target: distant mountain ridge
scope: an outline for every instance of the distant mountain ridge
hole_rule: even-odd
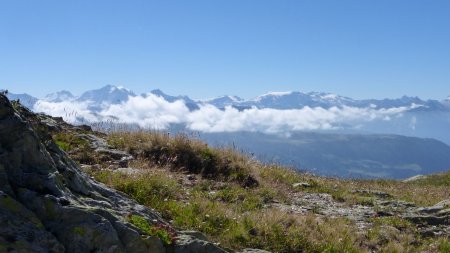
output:
[[[73,100],[75,97],[71,92],[64,90],[49,94],[44,97],[44,100],[50,102],[61,102]]]
[[[226,96],[222,96],[211,99],[201,101],[204,102],[202,103],[213,105],[219,108],[222,108],[226,106],[232,106],[238,103],[244,102],[245,100],[239,97],[235,96],[231,96],[225,95]]]
[[[158,89],[154,89],[149,92],[138,95],[132,91],[120,86],[107,85],[101,88],[87,91],[76,97],[68,91],[62,91],[50,94],[41,99],[36,98],[26,94],[8,94],[9,99],[19,99],[28,108],[35,109],[35,103],[47,103],[45,112],[52,114],[55,106],[65,107],[64,102],[70,102],[85,105],[87,110],[94,114],[91,118],[101,118],[106,116],[113,120],[119,119],[111,112],[101,114],[101,112],[113,105],[119,105],[127,102],[131,98],[147,98],[151,95],[158,97],[169,103],[182,100],[189,112],[194,112],[208,106],[224,111],[228,108],[233,108],[243,112],[252,109],[297,110],[312,110],[317,112],[316,108],[322,108],[326,111],[333,111],[340,110],[350,112],[355,110],[366,111],[368,119],[374,111],[379,113],[400,111],[395,117],[387,116],[383,119],[366,121],[363,126],[357,124],[344,122],[336,127],[342,130],[360,133],[372,133],[395,134],[429,138],[436,138],[450,145],[450,135],[448,131],[450,127],[450,96],[441,100],[424,100],[417,97],[404,96],[399,98],[375,99],[356,99],[325,92],[310,92],[306,93],[297,91],[283,92],[270,92],[251,99],[243,99],[237,96],[224,96],[203,100],[196,100],[189,97],[180,95],[176,96],[169,95]],[[78,118],[83,122],[91,120]],[[64,116],[62,112],[58,116]],[[291,117],[297,117],[293,113]],[[39,109],[35,111],[43,111]]]
[[[298,109],[306,107],[319,107],[327,109],[333,107],[347,107],[387,109],[395,107],[399,107],[415,105],[415,108],[419,110],[450,110],[450,96],[441,101],[435,100],[423,100],[418,97],[414,97],[404,96],[400,98],[392,99],[368,99],[358,100],[347,97],[325,92],[311,92],[305,93],[297,91],[287,92],[271,92],[246,100],[239,97],[226,95],[206,100],[196,100],[192,99],[187,96],[172,96],[165,93],[159,89],[155,89],[147,93],[139,95],[145,97],[151,94],[164,98],[167,102],[174,102],[178,100],[183,100],[190,110],[198,109],[201,105],[212,105],[218,108],[223,109],[228,106],[234,107],[240,109],[245,109],[255,107],[261,109],[267,108],[284,110],[285,109]],[[130,90],[120,86],[107,85],[101,88],[87,91],[77,97],[66,91],[61,91],[47,95],[43,99],[39,99],[26,94],[9,94],[10,99],[21,98],[31,101],[27,104],[32,105],[39,100],[51,102],[59,102],[75,100],[80,102],[91,101],[93,108],[97,108],[103,104],[119,104],[128,100],[129,97],[139,96]]]
[[[191,110],[195,110],[200,108],[199,107],[198,102],[193,100],[187,96],[183,96],[181,95],[177,96],[173,96],[165,94],[164,92],[159,89],[155,89],[150,92],[151,93],[143,94],[142,95],[144,98],[150,94],[152,94],[156,96],[161,97],[165,100],[172,103],[179,100],[184,101],[185,105]]]
[[[395,99],[372,99],[358,100],[330,93],[320,92],[270,92],[251,99],[243,99],[236,96],[223,96],[206,100],[195,100],[185,96],[171,96],[158,89],[139,95],[126,88],[109,85],[101,88],[84,92],[78,97],[67,91],[56,92],[39,99],[26,94],[8,94],[9,99],[20,99],[21,103],[34,110],[61,117],[68,121],[79,124],[103,122],[123,123],[134,129],[158,126],[171,132],[199,131],[209,144],[229,145],[233,144],[259,156],[263,160],[279,159],[280,163],[310,170],[316,170],[319,174],[349,176],[401,178],[448,169],[450,153],[450,99],[436,100],[423,100],[418,97],[405,96]],[[321,127],[327,124],[332,127]],[[438,141],[423,138],[434,138]]]

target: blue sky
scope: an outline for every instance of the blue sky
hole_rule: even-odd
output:
[[[379,0],[375,1],[283,1],[242,0],[192,1],[48,1],[6,1],[0,1],[0,87],[7,88],[16,93],[26,92],[38,96],[63,89],[77,93],[109,84],[125,86],[139,93],[158,88],[172,95],[185,94],[195,98],[207,98],[225,94],[233,94],[248,98],[270,91],[326,91],[357,98],[380,98],[407,95],[438,99],[442,99],[450,95],[450,1]]]

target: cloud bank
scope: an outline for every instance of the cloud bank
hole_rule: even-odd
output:
[[[104,104],[98,105],[88,101],[81,102],[77,101],[53,102],[39,101],[35,104],[33,110],[39,112],[43,112],[55,116],[62,117],[68,122],[76,124],[84,124],[104,122],[131,124],[147,129],[166,129],[172,124],[183,124],[192,131],[213,132],[256,131],[266,133],[287,133],[291,131],[306,130],[329,130],[360,126],[366,122],[378,120],[388,121],[396,117],[401,117],[403,112],[411,109],[415,106],[405,107],[400,107],[385,109],[379,109],[372,107],[365,108],[347,107],[334,107],[327,109],[319,107],[312,108],[308,107],[286,110],[252,108],[240,111],[232,107],[227,107],[222,110],[210,105],[201,105],[199,110],[190,111],[183,101],[168,102],[161,97],[151,94],[144,96],[130,96],[128,100],[120,104]]]

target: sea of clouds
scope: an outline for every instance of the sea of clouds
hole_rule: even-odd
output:
[[[378,120],[388,121],[396,117],[401,117],[404,112],[414,108],[414,105],[387,109],[371,107],[366,108],[346,107],[334,107],[327,109],[319,107],[304,107],[300,109],[281,110],[275,109],[264,109],[252,108],[244,110],[238,110],[232,107],[227,107],[223,109],[219,109],[211,105],[201,105],[199,109],[190,111],[183,101],[168,102],[161,97],[151,94],[144,96],[135,96],[120,104],[95,104],[89,101],[77,101],[51,102],[40,100],[35,104],[33,110],[39,112],[43,112],[52,116],[63,117],[65,121],[76,124],[85,124],[103,122],[111,122],[135,125],[147,129],[166,129],[172,124],[184,124],[189,130],[207,132],[259,131],[265,133],[283,133],[301,130],[324,130],[339,129],[350,126],[356,128],[367,122]]]

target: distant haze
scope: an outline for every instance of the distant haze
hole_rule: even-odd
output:
[[[167,129],[174,125],[183,125],[188,130],[210,133],[219,132],[233,132],[246,131],[276,134],[287,136],[296,131],[348,131],[360,133],[386,133],[435,138],[450,143],[448,131],[450,127],[450,100],[423,100],[417,97],[403,97],[395,99],[375,100],[377,99],[358,100],[330,93],[316,92],[309,93],[293,92],[275,92],[264,94],[248,101],[235,96],[225,96],[207,100],[195,100],[185,96],[170,96],[158,89],[139,95],[129,89],[109,85],[99,89],[87,91],[79,96],[75,96],[66,91],[50,94],[43,99],[37,99],[29,96],[9,94],[11,99],[22,98],[21,101],[35,111],[63,117],[67,121],[75,124],[100,122],[123,123],[147,129]]]

